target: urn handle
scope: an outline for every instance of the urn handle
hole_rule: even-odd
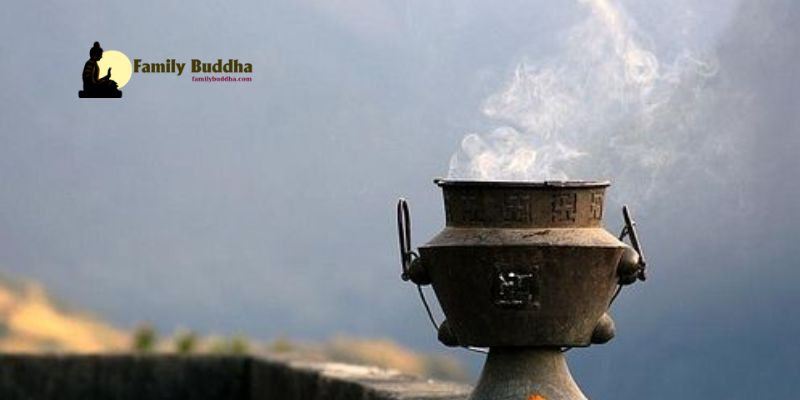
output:
[[[436,321],[421,286],[433,283],[419,254],[412,250],[411,243],[411,221],[408,203],[406,199],[400,198],[397,204],[397,222],[401,264],[402,270],[401,279],[405,281],[410,281],[416,284],[418,293],[430,321],[437,333],[439,340],[448,347],[459,346],[457,338],[450,328],[446,319],[440,325]],[[468,350],[481,353],[487,353],[488,351],[483,349],[465,346]]]
[[[397,205],[397,221],[399,241],[401,264],[402,269],[401,278],[405,281],[411,281],[418,285],[426,285],[431,283],[430,277],[425,270],[422,260],[416,252],[411,249],[411,221],[408,203],[406,199],[400,198]]]
[[[643,250],[635,227],[636,223],[633,219],[627,205],[623,205],[623,212],[624,226],[618,239],[622,240],[627,236],[632,246],[626,248],[619,263],[618,268],[619,281],[620,285],[627,285],[633,283],[637,280],[646,280],[645,270],[646,262]]]

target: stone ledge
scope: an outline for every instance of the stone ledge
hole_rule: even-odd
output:
[[[220,400],[352,400],[465,400],[472,389],[467,385],[429,380],[391,370],[374,367],[274,358],[198,355],[188,356],[166,355],[141,356],[129,355],[0,355],[0,400],[37,400],[41,399],[78,400],[108,399],[131,400],[165,399]]]

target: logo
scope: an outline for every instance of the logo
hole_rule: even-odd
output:
[[[78,94],[79,98],[122,98],[122,93],[121,88],[125,86],[130,80],[132,73],[132,68],[130,60],[125,54],[117,50],[104,51],[98,42],[94,42],[93,46],[89,49],[89,60],[86,61],[82,74],[83,88]]]
[[[85,63],[82,75],[83,89],[78,92],[79,98],[122,98],[122,88],[129,82],[133,74],[151,75],[156,74],[171,74],[177,77],[190,75],[191,82],[245,83],[253,82],[253,64],[234,58],[230,58],[225,61],[219,57],[214,63],[192,58],[190,62],[182,62],[174,58],[169,58],[162,62],[148,62],[136,57],[132,63],[130,58],[122,52],[117,50],[104,51],[98,41],[89,49],[89,59]]]

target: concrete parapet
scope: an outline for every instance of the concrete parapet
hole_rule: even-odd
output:
[[[176,400],[366,400],[464,400],[472,388],[460,384],[428,380],[395,371],[375,367],[286,359],[239,356],[194,355],[190,356],[166,355],[139,356],[134,355],[0,355],[0,400],[92,400],[96,399],[135,400],[165,399]]]

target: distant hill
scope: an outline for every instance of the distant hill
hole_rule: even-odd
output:
[[[6,278],[0,280],[0,351],[7,352],[73,352],[82,353],[124,351],[129,348],[130,334],[90,315],[60,307],[48,296],[45,289],[38,283],[27,281],[14,281]]]
[[[467,375],[462,364],[456,358],[440,355],[425,355],[406,348],[389,339],[368,339],[339,336],[322,343],[308,343],[296,342],[286,338],[279,338],[269,342],[258,342],[242,336],[230,338],[214,336],[201,336],[186,330],[161,338],[153,328],[145,324],[133,331],[118,328],[88,313],[65,306],[51,298],[41,284],[31,281],[0,278],[0,352],[49,353],[97,353],[142,351],[164,353],[168,352],[193,353],[245,353],[262,354],[279,353],[304,358],[380,366],[418,375],[453,380],[465,380]]]

